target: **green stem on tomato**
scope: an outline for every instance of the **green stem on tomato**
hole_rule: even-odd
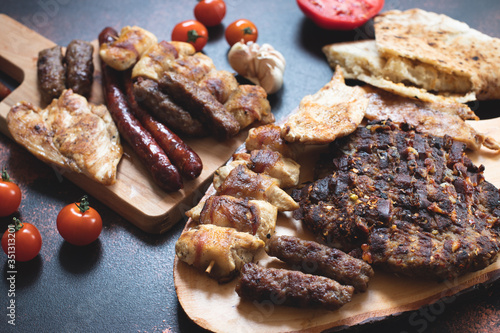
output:
[[[13,232],[19,231],[24,225],[21,221],[21,220],[15,217],[13,217],[14,225],[14,229],[15,231]]]
[[[85,213],[90,207],[89,200],[88,202],[88,197],[89,196],[85,195],[80,199],[80,202],[75,204],[79,209],[81,213]]]
[[[9,176],[7,172],[7,168],[5,166],[2,171],[2,180],[6,182],[10,182],[11,181]]]
[[[189,30],[187,34],[188,38],[187,37],[187,42],[190,42],[195,43],[198,38],[205,38],[199,34],[198,33],[197,31],[193,29],[194,30]]]

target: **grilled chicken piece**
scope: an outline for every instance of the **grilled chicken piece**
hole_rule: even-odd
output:
[[[298,204],[284,191],[279,186],[279,182],[274,178],[262,174],[258,174],[250,170],[245,165],[239,165],[229,173],[224,181],[216,190],[219,195],[228,195],[241,198],[247,198],[260,200],[264,200],[277,207],[278,211],[291,211],[298,208]]]
[[[188,230],[183,231],[176,243],[175,248],[176,254],[179,259],[196,268],[205,271],[213,278],[219,280],[219,282],[226,282],[232,279],[240,270],[245,263],[252,262],[256,253],[264,247],[265,243],[256,237],[246,232],[239,232],[235,229],[208,224],[204,224]]]
[[[186,109],[193,112],[199,117],[208,121],[208,126],[210,126],[217,136],[227,138],[236,135],[240,129],[240,125],[232,114],[207,90],[200,87],[196,82],[181,74],[165,71],[160,79],[159,84],[160,89],[166,91],[175,101]]]
[[[290,142],[300,142],[306,144],[325,144],[333,141],[339,137],[345,136],[353,132],[362,121],[368,104],[368,100],[364,95],[364,91],[358,86],[352,87],[345,85],[344,78],[341,70],[338,67],[331,81],[313,95],[305,96],[300,103],[298,111],[290,116],[283,126],[283,137]]]
[[[289,188],[298,185],[300,173],[300,165],[292,159],[284,157],[278,152],[272,151],[268,149],[262,149],[258,150],[254,150],[249,153],[238,153],[233,155],[233,161],[217,169],[214,175],[214,183],[216,188],[220,186],[229,173],[238,165],[244,164],[251,170],[255,172],[270,176],[278,180],[280,188]]]
[[[466,105],[459,103],[453,103],[449,104],[434,102],[425,102],[399,96],[373,87],[367,86],[363,88],[366,92],[369,102],[365,117],[370,120],[375,121],[380,121],[390,119],[392,122],[401,124],[405,123],[411,125],[418,131],[424,133],[428,133],[440,137],[448,135],[458,141],[464,142],[470,150],[477,150],[483,145],[488,148],[494,150],[500,150],[500,144],[492,138],[477,132],[467,123],[462,119],[471,119],[471,111]]]
[[[157,81],[143,77],[138,77],[134,85],[134,95],[139,104],[149,111],[153,116],[173,130],[189,136],[198,137],[204,136],[208,134],[207,128],[197,119],[193,118],[191,114],[173,101],[171,97],[159,90]]]
[[[115,183],[116,179],[117,166],[123,153],[118,131],[107,109],[103,104],[98,106],[88,103],[83,96],[74,93],[70,89],[63,91],[59,99],[54,99],[50,105],[44,109],[38,108],[26,102],[22,102],[13,106],[7,116],[8,129],[15,140],[41,160],[60,168],[84,174],[97,182],[107,185]]]
[[[230,96],[239,89],[239,85],[234,75],[228,71],[222,70],[212,70],[203,77],[199,82],[200,86],[207,89],[220,103],[224,104],[228,101]]]
[[[268,124],[262,126],[256,127],[249,130],[248,136],[245,142],[245,146],[248,151],[258,150],[263,149],[267,149],[281,153],[285,157],[294,158],[295,153],[291,146],[282,138],[281,133],[281,128],[274,124]]]
[[[155,35],[146,30],[136,26],[127,26],[122,29],[118,38],[113,42],[111,44],[105,43],[100,46],[99,54],[102,60],[108,65],[116,70],[125,70],[132,67],[139,59],[144,52],[157,43],[157,39]]]
[[[236,229],[237,231],[246,232],[256,236],[263,241],[267,241],[274,233],[277,217],[277,208],[266,201],[260,200],[252,200],[233,197],[225,195],[215,195],[208,198],[205,203],[198,220],[193,215],[192,218],[202,224],[212,224],[223,227],[231,227]]]
[[[132,78],[143,77],[158,81],[162,73],[166,70],[171,70],[173,67],[176,60],[195,55],[195,48],[189,43],[173,41],[168,42],[166,41],[162,41],[150,47],[141,57],[134,67],[132,73]]]
[[[245,128],[256,121],[266,124],[274,122],[275,118],[271,111],[270,103],[267,98],[267,94],[262,87],[254,85],[240,85],[238,89],[231,94],[227,102],[224,104],[226,108],[236,119],[240,125],[241,128]]]

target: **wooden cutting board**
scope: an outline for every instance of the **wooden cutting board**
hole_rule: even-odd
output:
[[[368,291],[354,295],[351,302],[336,311],[301,309],[279,305],[268,300],[260,302],[241,300],[235,291],[236,280],[226,284],[221,284],[176,258],[174,262],[174,281],[179,302],[188,316],[201,327],[216,332],[321,332],[327,330],[337,330],[362,323],[380,320],[408,311],[417,310],[423,306],[435,303],[436,309],[441,309],[454,299],[454,295],[479,284],[493,282],[500,277],[500,259],[483,270],[465,275],[452,281],[438,282],[396,276],[376,269],[374,278],[370,282]],[[485,164],[485,178],[500,189],[500,154],[483,148],[479,151],[467,154],[475,164]],[[295,220],[288,214],[279,214],[276,231],[277,235],[295,235],[308,240],[314,240],[313,235],[302,227],[300,221]],[[302,153],[297,160],[301,166],[301,182],[312,178],[311,171],[321,147],[317,147]],[[500,141],[500,118],[469,122],[475,129]],[[262,253],[256,258],[260,265],[271,267],[285,267],[281,262]],[[207,196],[215,193],[212,186],[207,191]],[[420,321],[425,317],[415,317],[415,324]],[[189,228],[192,223],[190,219],[185,228]]]
[[[153,183],[152,179],[135,154],[128,146],[124,143],[124,155],[118,167],[117,183],[111,186],[104,186],[90,180],[82,175],[56,170],[80,187],[87,193],[101,201],[129,221],[144,231],[152,233],[160,233],[167,230],[184,217],[184,211],[196,204],[205,191],[214,171],[228,160],[236,148],[241,145],[248,132],[244,131],[236,137],[223,142],[210,138],[186,141],[201,157],[204,167],[200,177],[192,181],[185,181],[183,190],[171,193],[166,193]],[[18,82],[19,86],[6,98],[0,104],[0,131],[10,137],[6,123],[6,116],[13,105],[24,100],[40,107],[40,94],[38,89],[36,64],[39,50],[55,46],[54,43],[4,14],[0,14],[0,70]],[[99,105],[104,102],[102,89],[100,68],[97,50],[97,42],[93,41],[95,49],[94,56],[94,63],[96,68],[94,74],[94,84],[90,101]]]

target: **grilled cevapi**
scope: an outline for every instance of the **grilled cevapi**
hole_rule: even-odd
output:
[[[93,75],[94,69],[93,56],[94,48],[91,43],[81,40],[72,40],[68,45],[64,58],[66,66],[66,86],[74,92],[83,96],[89,98],[93,81]]]
[[[333,279],[342,284],[353,286],[356,291],[364,292],[368,287],[368,282],[373,277],[374,272],[371,266],[362,260],[353,257],[340,250],[312,241],[306,241],[294,236],[274,236],[266,243],[266,252],[271,256],[277,257],[294,268],[309,274],[320,275]]]
[[[321,242],[337,247],[347,252],[360,247],[363,251],[362,257],[365,261],[399,274],[438,279],[449,279],[484,268],[494,261],[500,249],[499,190],[483,178],[484,167],[474,165],[465,153],[465,145],[446,136],[442,138],[420,133],[405,125],[398,126],[387,121],[380,123],[371,123],[364,127],[359,127],[351,136],[333,142],[330,151],[319,165],[317,180],[295,191],[292,196],[300,203],[300,209],[294,213],[294,217],[302,220],[305,226],[312,231]]]
[[[285,305],[304,308],[319,308],[329,310],[335,310],[350,302],[354,291],[353,286],[344,286],[333,280],[322,276],[313,275],[291,270],[272,268],[266,268],[254,263],[247,263],[242,267],[241,277],[236,286],[236,291],[241,298],[249,300],[262,301],[269,301],[276,305]]]
[[[37,63],[37,69],[38,81],[43,103],[46,104],[50,103],[54,98],[58,98],[66,88],[66,69],[64,65],[64,58],[61,46],[55,46],[51,48],[45,49],[39,52]]]

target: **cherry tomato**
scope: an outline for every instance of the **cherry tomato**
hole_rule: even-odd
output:
[[[208,33],[207,29],[203,24],[198,21],[194,20],[189,20],[178,23],[173,29],[171,37],[172,41],[176,41],[187,42],[193,45],[196,51],[201,51],[206,44],[208,39]]]
[[[2,249],[7,254],[9,259],[14,259],[17,261],[23,262],[28,261],[36,257],[40,251],[42,244],[42,238],[38,229],[33,225],[29,223],[23,223],[18,219],[14,217],[14,224],[9,225],[9,228],[5,232],[1,240]]]
[[[231,46],[238,42],[246,43],[250,41],[255,42],[258,36],[258,31],[254,23],[246,19],[240,19],[235,21],[228,26],[225,31],[225,35],[226,39],[230,46]]]
[[[298,5],[305,15],[311,19],[320,27],[325,29],[340,30],[351,30],[361,26],[378,13],[382,8],[384,4],[384,0],[297,0]]]
[[[212,27],[220,24],[226,13],[226,6],[224,0],[202,0],[195,6],[194,11],[194,15],[196,19],[207,27]]]
[[[11,182],[6,169],[2,170],[2,177],[0,181],[0,217],[8,216],[12,214],[17,211],[20,205],[21,201],[21,191],[19,187],[15,183]]]
[[[89,206],[87,196],[83,196],[79,203],[72,203],[62,208],[57,217],[57,228],[61,236],[68,242],[74,245],[81,246],[90,244],[98,238],[102,230],[102,219],[98,212],[93,208]]]

